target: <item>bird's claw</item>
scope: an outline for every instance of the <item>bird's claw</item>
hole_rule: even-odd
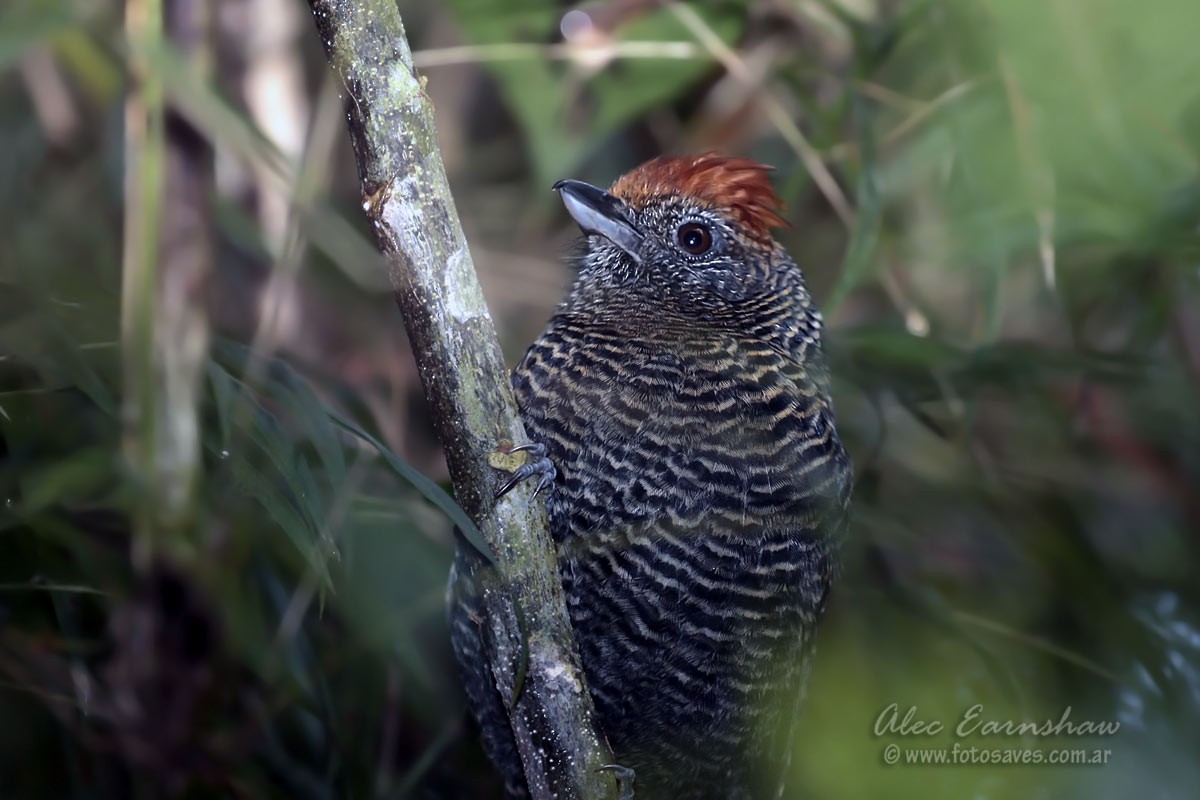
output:
[[[618,785],[619,796],[617,800],[634,800],[634,789],[635,771],[631,768],[616,764],[609,764],[598,767],[598,771],[609,771],[613,773]]]
[[[513,489],[517,484],[531,477],[538,476],[538,481],[532,495],[535,499],[545,489],[552,485],[557,477],[557,469],[547,455],[547,446],[543,443],[537,442],[518,446],[510,449],[508,453],[527,452],[531,454],[532,460],[512,471],[509,479],[494,495],[498,499]]]

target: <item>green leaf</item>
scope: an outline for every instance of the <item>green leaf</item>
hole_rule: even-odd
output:
[[[876,177],[874,139],[868,124],[861,124],[859,140],[863,162],[857,182],[857,214],[838,282],[825,304],[826,313],[831,315],[846,298],[864,279],[872,265],[880,234],[883,216],[883,206]]]
[[[235,486],[263,507],[328,589],[331,585],[327,559],[337,551],[328,535],[335,495],[344,489],[346,468],[345,456],[335,431],[325,417],[323,406],[304,380],[282,362],[269,361],[253,387],[238,379],[215,357],[208,369],[218,431],[205,437],[205,445],[222,463],[230,466]],[[249,348],[223,340],[213,342],[213,354],[253,378],[254,369]]]
[[[266,385],[269,395],[283,406],[292,415],[304,424],[307,439],[317,451],[327,481],[335,487],[342,486],[346,476],[346,464],[343,448],[336,431],[327,414],[327,408],[317,397],[306,381],[283,361],[273,361],[270,368],[272,379]]]
[[[406,463],[375,438],[355,423],[330,408],[327,412],[334,422],[350,433],[372,445],[394,471],[408,482],[424,497],[445,513],[459,529],[463,535],[489,564],[496,565],[496,559],[477,526],[452,497],[426,476]]]
[[[21,493],[21,513],[28,516],[63,502],[87,499],[110,484],[114,467],[114,453],[106,447],[91,447],[82,449],[70,456],[50,461],[45,466],[30,468],[20,477]]]

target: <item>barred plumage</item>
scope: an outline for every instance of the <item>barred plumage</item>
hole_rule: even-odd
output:
[[[621,764],[635,769],[637,798],[759,798],[777,793],[794,706],[780,700],[800,694],[814,627],[825,606],[849,494],[850,468],[837,436],[820,349],[821,318],[811,303],[798,268],[769,235],[779,203],[755,163],[702,156],[653,161],[613,185],[625,198],[576,183],[560,184],[568,207],[588,235],[578,277],[569,294],[514,372],[514,388],[530,438],[545,445],[558,473],[548,501],[568,607],[601,730]],[[454,642],[489,750],[518,796],[523,782],[499,701],[483,676],[468,604],[457,599]],[[721,183],[737,187],[740,209],[719,203]]]

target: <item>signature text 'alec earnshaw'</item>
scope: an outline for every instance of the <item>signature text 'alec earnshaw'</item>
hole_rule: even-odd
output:
[[[953,734],[960,738],[976,735],[981,736],[1107,736],[1115,734],[1120,729],[1120,721],[1071,721],[1071,706],[1066,707],[1057,721],[1047,719],[1039,722],[987,719],[983,717],[983,705],[975,704],[964,712],[953,729]],[[940,720],[920,719],[917,706],[911,706],[902,712],[898,704],[894,703],[884,708],[876,719],[873,730],[876,736],[894,735],[903,736],[933,736],[943,733],[947,726]]]

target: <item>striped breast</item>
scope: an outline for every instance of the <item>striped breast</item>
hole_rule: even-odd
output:
[[[776,694],[799,683],[809,633],[824,604],[832,572],[834,539],[844,513],[850,471],[836,434],[825,388],[799,362],[767,343],[716,330],[632,331],[559,314],[527,354],[514,375],[514,387],[531,438],[545,443],[560,473],[549,506],[569,608],[601,728],[621,763],[636,769],[639,797],[710,798],[753,797],[758,765],[751,755],[770,750],[790,713]]]

